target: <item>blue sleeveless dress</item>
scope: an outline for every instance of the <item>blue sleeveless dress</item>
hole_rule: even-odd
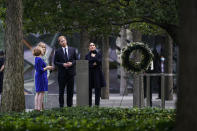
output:
[[[48,91],[48,83],[47,74],[47,70],[44,71],[44,69],[46,66],[46,64],[43,59],[39,57],[35,57],[35,71],[36,69],[35,74],[35,86],[36,92]]]

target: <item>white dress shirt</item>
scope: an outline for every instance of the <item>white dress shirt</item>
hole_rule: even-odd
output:
[[[62,48],[64,52],[64,55],[66,52],[68,58],[68,46],[64,47],[62,47]]]

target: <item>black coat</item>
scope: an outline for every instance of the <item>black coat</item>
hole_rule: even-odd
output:
[[[97,52],[96,50],[94,51],[87,52],[89,53],[86,55],[85,59],[89,61],[89,87],[92,88],[98,88],[105,87],[106,85],[106,84],[102,70],[102,56],[100,52]],[[97,54],[94,56],[96,57],[91,57],[91,53]],[[96,65],[93,65],[93,63],[96,63]]]
[[[62,50],[62,46],[61,48],[57,49],[55,53],[54,62],[54,63],[58,68],[58,77],[73,76],[76,74],[76,63],[77,57],[75,48],[69,47],[68,48],[68,60],[66,60],[63,49]],[[63,63],[67,63],[65,62],[72,62],[72,66],[67,68],[66,69],[63,65]]]

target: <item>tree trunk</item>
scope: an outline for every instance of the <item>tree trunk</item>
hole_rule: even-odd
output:
[[[128,95],[127,82],[127,78],[126,80],[127,74],[124,68],[121,66],[120,69],[120,95],[124,96],[122,95]],[[122,28],[120,34],[121,32],[121,36],[120,41],[121,42],[120,47],[122,50],[125,46],[126,48],[127,43],[126,42],[127,35],[126,30],[125,28]]]
[[[173,41],[171,37],[167,34],[166,36],[166,40],[164,41],[166,41],[164,45],[164,57],[166,58],[165,63],[165,73],[173,73],[173,65],[172,67],[173,61]],[[165,79],[165,99],[168,100],[173,100],[173,76],[166,76]]]
[[[140,74],[134,74],[133,85],[133,106],[142,107],[144,103],[142,103],[142,96],[140,95],[144,95],[142,93],[143,89],[141,89],[141,84],[142,86],[143,82],[140,77],[141,74],[142,76],[142,73],[138,73]],[[133,41],[136,42],[141,42],[142,38],[142,34],[138,31],[133,31]],[[137,53],[136,55],[136,59],[138,59]]]
[[[81,60],[85,59],[85,55],[88,53],[89,41],[90,43],[89,35],[86,29],[82,29],[81,31],[80,42],[80,59],[83,59]]]
[[[108,54],[109,48],[109,39],[108,37],[104,37],[102,40],[102,54],[103,58],[102,63],[103,64],[102,67],[104,75],[106,82],[106,87],[103,87],[101,91],[101,98],[104,99],[109,99],[109,52]]]
[[[197,43],[196,45],[197,39],[196,35],[197,33],[197,5],[197,1],[195,0],[181,0],[180,3],[180,23],[181,27],[180,34],[179,40],[180,38],[179,54],[180,58],[179,59],[179,72],[178,89],[179,87],[178,93],[177,114],[177,118],[176,131],[196,131],[197,129],[197,106],[196,102],[197,98],[197,90],[196,86],[197,82],[197,59],[196,61],[197,53]]]
[[[25,108],[24,86],[24,80],[23,73],[24,63],[22,38],[22,0],[7,0],[7,7],[6,18],[5,39],[6,59],[5,64],[5,68],[3,84],[3,92],[1,102],[1,111],[4,112],[14,111],[19,112],[24,110]]]

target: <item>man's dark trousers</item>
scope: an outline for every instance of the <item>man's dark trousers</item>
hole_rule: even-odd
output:
[[[74,82],[74,76],[72,77],[73,76],[69,76],[65,77],[60,77],[58,78],[59,88],[59,101],[60,107],[63,107],[64,105],[64,94],[65,88],[67,85],[67,90],[66,88],[67,94],[67,106],[70,107],[73,105],[73,98]]]

